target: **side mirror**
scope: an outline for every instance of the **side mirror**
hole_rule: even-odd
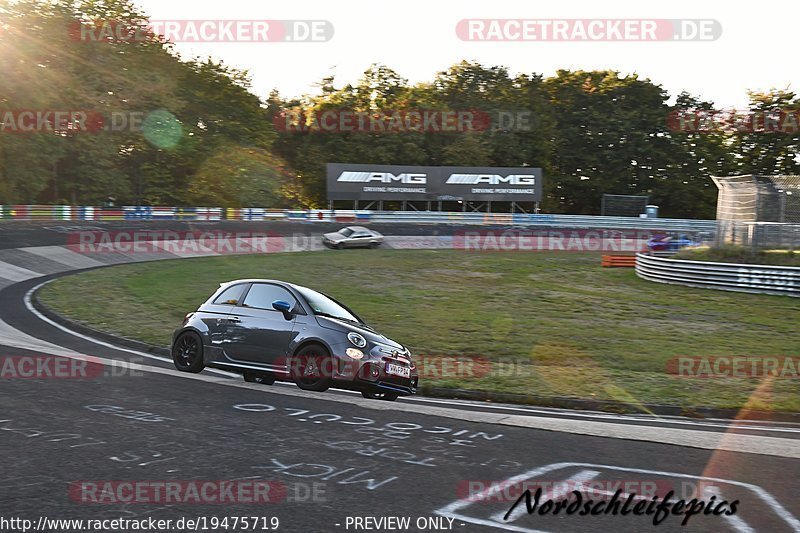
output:
[[[292,305],[285,301],[280,300],[272,301],[272,307],[276,310],[282,312],[286,320],[291,320],[292,316]]]
[[[285,301],[280,300],[272,301],[272,307],[276,310],[280,311],[284,313],[291,313],[292,308],[291,304]]]

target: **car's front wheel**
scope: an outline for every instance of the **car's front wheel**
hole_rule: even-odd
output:
[[[202,341],[199,335],[191,331],[186,331],[178,336],[172,347],[172,356],[175,367],[180,371],[194,373],[198,373],[202,371],[204,367]]]
[[[291,364],[291,377],[300,389],[319,392],[327,390],[331,384],[333,371],[333,361],[327,350],[323,346],[316,344],[311,344],[302,348],[294,357]]]
[[[395,401],[399,397],[399,393],[387,392],[372,392],[362,391],[362,395],[364,398],[371,399],[387,401]]]

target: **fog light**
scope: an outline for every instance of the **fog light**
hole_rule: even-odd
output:
[[[353,359],[362,359],[364,355],[362,351],[355,348],[347,348],[346,351],[346,355],[352,358]]]

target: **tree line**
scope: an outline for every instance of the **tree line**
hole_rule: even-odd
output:
[[[147,15],[127,1],[21,0],[0,8],[0,204],[25,203],[100,204],[112,196],[118,204],[292,207],[325,206],[325,163],[330,162],[423,165],[542,167],[545,174],[543,212],[587,214],[599,213],[602,194],[642,194],[661,207],[662,216],[713,218],[717,192],[709,176],[744,174],[800,174],[799,130],[767,131],[763,128],[707,127],[686,117],[714,116],[715,105],[684,92],[673,97],[653,80],[614,71],[558,71],[555,75],[511,74],[507,68],[464,61],[436,74],[430,81],[413,84],[386,65],[371,65],[358,81],[338,86],[333,77],[322,78],[313,94],[290,99],[274,91],[264,99],[253,93],[248,72],[233,69],[214,59],[184,58],[157,35],[125,39],[85,39],[76,28],[106,20],[135,27],[146,27]],[[800,109],[800,98],[789,90],[776,90],[749,94],[749,112],[761,117]],[[402,121],[423,112],[471,112],[470,127],[448,131],[434,126],[415,130]],[[377,116],[397,127],[357,127],[352,118]],[[22,131],[34,122],[30,110],[54,111],[75,119],[59,121],[54,113],[40,113],[37,131]],[[324,119],[340,120],[329,129],[315,127]],[[503,118],[525,116],[526,122],[508,125]]]

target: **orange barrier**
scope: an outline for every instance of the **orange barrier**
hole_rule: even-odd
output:
[[[632,268],[636,266],[636,257],[633,255],[603,255],[602,260],[601,267],[625,267]]]

